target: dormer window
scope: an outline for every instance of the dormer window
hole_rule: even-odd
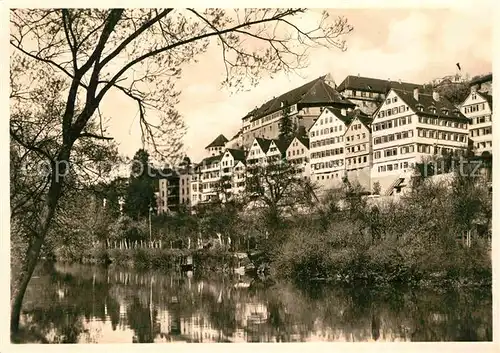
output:
[[[444,108],[443,107],[442,112],[444,115],[448,115],[449,113],[448,109]]]
[[[434,107],[429,107],[429,111],[434,114],[436,113],[436,108]]]
[[[424,107],[421,105],[417,105],[417,107],[416,107],[418,111],[423,111]]]

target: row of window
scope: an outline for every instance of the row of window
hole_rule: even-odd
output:
[[[474,147],[478,149],[483,148],[481,149],[487,148],[491,148],[492,146],[492,141],[484,141],[482,142],[474,143]]]
[[[347,158],[346,159],[346,164],[348,165],[355,164],[359,163],[359,164],[368,162],[367,161],[367,156],[359,156],[361,157]]]
[[[471,133],[471,137],[476,137],[485,135],[489,135],[492,134],[492,127],[488,127],[484,128],[474,129],[470,131]]]
[[[417,129],[419,138],[420,137],[444,140],[461,142],[465,143],[467,140],[467,134],[453,133],[445,132],[436,130],[424,129]]]
[[[333,149],[329,150],[325,150],[320,152],[315,152],[311,153],[310,157],[311,159],[315,159],[325,157],[337,155],[345,153],[344,152],[344,148],[342,147]]]
[[[338,126],[327,128],[320,129],[313,131],[310,132],[310,134],[311,138],[317,136],[325,135],[331,133],[335,132],[339,132],[343,131],[343,127],[342,125],[338,125]]]
[[[487,116],[483,116],[471,118],[471,125],[484,123],[489,122],[491,122],[491,115],[485,115]]]
[[[462,129],[466,129],[468,128],[466,123],[462,123],[454,121],[447,120],[429,117],[425,117],[419,116],[418,121],[419,123],[440,126],[457,128]]]
[[[337,180],[338,179],[342,177],[342,174],[336,173],[335,174],[331,173],[333,174],[317,175],[316,178],[317,181],[321,180],[330,179],[331,176],[331,179],[334,179],[334,176]]]
[[[354,146],[346,147],[346,153],[353,153],[361,151],[366,151],[366,144],[361,144]]]
[[[384,165],[378,166],[377,170],[378,170],[379,173],[388,172],[401,169],[406,169],[410,167],[414,167],[414,163],[405,162],[402,162],[398,163],[392,163]]]
[[[409,131],[405,131],[387,135],[379,137],[374,138],[373,143],[375,145],[394,141],[413,137],[413,130],[407,130]]]
[[[338,159],[340,160],[332,160],[330,161],[317,163],[311,164],[311,168],[314,170],[316,170],[328,168],[340,167],[344,165],[344,163],[342,159]]]
[[[361,133],[363,134],[357,134],[356,137],[357,140],[360,140],[361,138],[365,139],[366,137],[366,133]],[[346,136],[346,142],[354,141],[355,137],[354,135],[352,136]]]
[[[404,154],[413,153],[414,151],[414,145],[407,145],[409,146],[396,147],[383,150],[374,152],[374,159],[378,159],[382,158],[382,154],[385,157],[390,157],[394,156],[398,154],[398,148],[399,150],[399,154]]]
[[[409,107],[404,105],[401,105],[401,106],[388,109],[384,110],[381,110],[378,114],[379,117],[382,118],[394,115],[408,111],[409,111]]]
[[[373,131],[378,131],[388,129],[390,129],[394,127],[401,126],[409,124],[411,124],[412,120],[412,116],[405,116],[407,117],[402,117],[374,124],[373,125],[372,127]]]
[[[304,149],[302,148],[301,147],[300,154],[299,153],[298,149],[296,152],[296,150],[288,151],[288,157],[297,155],[303,155],[304,153]]]
[[[464,113],[466,114],[479,111],[481,110],[485,110],[486,108],[486,107],[485,103],[479,103],[481,104],[477,104],[466,106],[464,108]]]
[[[361,128],[361,124],[359,123],[360,124],[355,124],[351,125],[350,130],[360,130]]]
[[[311,142],[311,149],[318,147],[326,146],[338,143],[342,143],[343,141],[343,137],[341,136],[336,136],[338,137],[334,137],[316,141]]]

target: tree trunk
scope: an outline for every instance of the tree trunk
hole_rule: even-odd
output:
[[[34,240],[29,246],[26,253],[26,258],[22,267],[19,277],[15,282],[15,291],[12,295],[11,300],[11,320],[10,324],[11,328],[11,335],[19,333],[19,324],[23,300],[27,288],[38,262],[41,250],[55,213],[56,207],[61,195],[62,187],[62,181],[57,180],[60,176],[53,175],[50,188],[47,197],[47,202],[44,214],[42,216],[42,221],[40,231],[36,236]]]

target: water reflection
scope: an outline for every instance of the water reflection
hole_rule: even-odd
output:
[[[301,289],[289,284],[277,284],[266,286],[242,276],[199,278],[195,275],[148,273],[75,265],[55,265],[54,269],[41,269],[31,283],[26,295],[22,324],[33,327],[51,343],[152,343],[180,341],[189,342],[293,342],[316,341],[491,341],[492,320],[491,289],[443,292],[402,290],[387,292],[365,289],[345,289],[323,285],[316,285]]]

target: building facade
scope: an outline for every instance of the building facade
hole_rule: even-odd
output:
[[[411,92],[391,89],[384,102],[375,113],[372,128],[373,163],[371,175],[373,190],[373,184],[378,183],[383,194],[389,195],[395,192],[399,192],[403,187],[408,185],[414,172],[415,163],[422,163],[433,156],[465,149],[467,145],[468,119],[460,111],[444,98],[440,98],[437,93],[425,94],[416,89]]]
[[[165,213],[174,212],[178,211],[180,202],[180,183],[179,185],[180,176],[174,171],[170,169],[165,169],[161,171],[163,176],[158,181],[158,192],[157,201],[158,213]]]
[[[293,90],[274,98],[257,108],[248,113],[242,120],[242,143],[245,149],[249,149],[255,138],[274,139],[278,138],[280,130],[280,123],[284,113],[288,115],[292,123],[297,127],[301,127],[307,131],[320,114],[323,107],[330,106],[341,108],[353,108],[355,105],[348,100],[343,98],[332,86],[330,75],[325,75]]]
[[[324,190],[335,187],[340,186],[345,176],[345,167],[344,162],[345,152],[344,135],[346,131],[346,127],[350,121],[349,115],[351,112],[345,109],[329,108],[324,109],[319,117],[309,130],[310,152],[311,180]]]
[[[492,133],[492,114],[493,110],[492,101],[492,96],[486,93],[478,92],[476,86],[472,86],[469,96],[465,99],[460,108],[462,113],[469,119],[469,137],[472,143],[474,152],[479,155],[485,152],[492,153],[493,134]]]
[[[393,81],[367,77],[349,75],[344,80],[337,88],[337,91],[344,97],[357,105],[365,114],[372,115],[384,100],[391,88],[410,91],[415,88],[424,89],[423,85],[398,81]]]
[[[287,161],[295,166],[298,175],[306,179],[310,178],[310,164],[309,143],[309,139],[306,137],[295,137],[291,142],[287,148],[286,153],[286,157]]]
[[[221,170],[220,169],[220,163],[222,156],[222,154],[214,156],[205,158],[201,163],[200,177],[201,175],[200,184],[201,202],[206,202],[216,200],[218,197],[218,187],[220,179]]]
[[[245,189],[245,153],[243,150],[233,149],[226,149],[221,159],[220,168],[221,166],[221,177],[224,181],[221,186],[225,188],[221,196],[219,195],[222,201],[226,201],[238,196],[242,195]]]
[[[371,191],[371,178],[372,156],[371,125],[372,119],[366,114],[359,109],[355,109],[351,114],[351,120],[347,127],[344,135],[345,151],[345,165],[347,178],[350,182],[359,183],[360,186],[367,191]]]

